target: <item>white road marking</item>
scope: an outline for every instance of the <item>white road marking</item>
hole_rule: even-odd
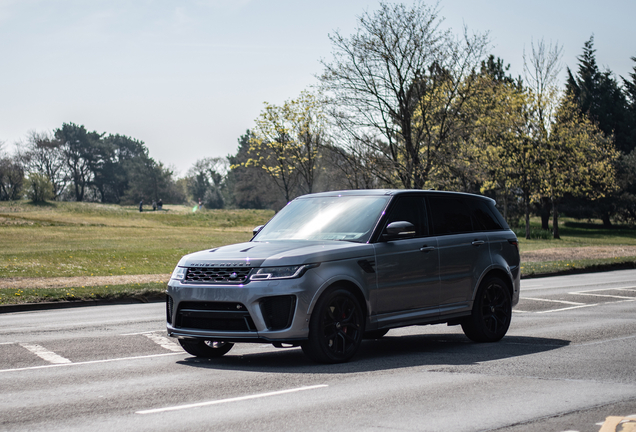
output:
[[[521,297],[521,299],[524,299],[538,301],[551,302],[567,304],[572,305],[582,305],[585,303],[567,301],[561,300],[544,299],[538,298],[525,297]]]
[[[220,404],[267,397],[315,389],[328,387],[328,385],[321,385],[308,386],[292,389],[271,392],[238,397],[205,402],[161,408],[147,410],[137,411],[136,414],[149,414],[186,409]]]
[[[604,297],[621,299],[630,300],[636,300],[636,297],[619,296],[604,294],[595,294],[587,292],[571,292],[568,294],[577,295],[583,295],[599,297]]]
[[[0,370],[0,373],[9,372],[43,369],[59,367],[75,366],[95,364],[129,360],[143,359],[168,356],[174,356],[182,353],[166,353],[164,354],[159,354],[140,356],[121,358],[109,359],[90,361],[72,363],[54,364],[47,365],[41,366],[25,367],[21,368],[9,369]]]
[[[139,332],[133,333],[121,334],[118,336],[128,336],[141,335],[145,335],[149,333],[155,333],[164,331],[166,330],[153,330],[149,331]]]
[[[596,304],[587,304],[576,306],[569,307],[565,308],[556,309],[543,311],[538,311],[534,313],[549,313],[554,312],[563,311],[581,308],[590,307],[599,305],[598,303]]]
[[[71,360],[65,358],[39,345],[35,344],[24,343],[20,343],[20,347],[21,346],[28,350],[42,359],[49,362],[53,364],[67,364],[71,363]]]
[[[0,343],[0,345],[9,345],[17,343],[15,342],[4,342]]]
[[[154,333],[145,333],[144,335],[149,339],[162,347],[168,350],[175,352],[184,352],[183,348],[179,345],[166,337],[158,335]]]

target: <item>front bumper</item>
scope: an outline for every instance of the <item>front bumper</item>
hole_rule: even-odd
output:
[[[181,338],[203,338],[213,340],[237,342],[294,342],[307,339],[308,333],[310,304],[323,281],[313,272],[309,272],[300,278],[268,281],[252,281],[242,285],[204,284],[185,284],[175,280],[169,282],[167,290],[167,331],[170,336]]]

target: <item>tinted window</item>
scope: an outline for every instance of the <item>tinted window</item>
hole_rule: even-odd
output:
[[[481,199],[469,199],[470,207],[471,207],[475,231],[485,231],[502,230],[503,228],[497,218],[493,214],[486,201]]]
[[[425,204],[425,200],[423,196],[417,197],[413,196],[411,197],[405,196],[407,197],[398,197],[396,202],[390,212],[385,226],[392,222],[401,221],[411,222],[415,227],[417,237],[428,235],[428,226],[426,218]]]
[[[452,197],[433,196],[429,196],[429,202],[432,215],[433,228],[435,235],[471,232],[473,231],[471,219],[468,206],[461,199]]]
[[[503,228],[504,229],[508,231],[509,227],[507,223],[501,214],[497,209],[495,206],[495,204],[491,202],[487,202],[488,207],[491,211],[491,212],[499,223]]]

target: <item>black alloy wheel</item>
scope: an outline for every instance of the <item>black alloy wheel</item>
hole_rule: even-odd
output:
[[[231,350],[234,344],[229,342],[198,339],[179,339],[179,342],[183,349],[190,354],[197,357],[208,358],[216,358],[224,355]]]
[[[364,330],[365,319],[359,302],[355,295],[345,288],[336,288],[327,292],[320,298],[313,311],[309,328],[309,338],[301,346],[306,355],[315,361],[323,363],[341,363],[350,360],[355,354],[360,346]]]
[[[476,296],[471,316],[467,317],[462,323],[462,329],[467,337],[476,342],[496,342],[503,338],[507,332],[510,325],[512,314],[511,298],[509,289],[505,282],[497,277],[490,277],[482,282]]]

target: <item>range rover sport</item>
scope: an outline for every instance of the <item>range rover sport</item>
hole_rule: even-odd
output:
[[[414,325],[439,324],[460,325],[467,337],[476,342],[493,342],[502,339],[509,328],[513,307],[519,301],[520,263],[517,239],[489,198],[464,193],[412,190],[357,190],[328,192],[302,196],[292,201],[265,225],[255,229],[251,241],[193,253],[182,257],[173,273],[167,287],[167,330],[190,355],[209,358],[223,356],[238,342],[266,342],[278,347],[299,345],[312,360],[327,363],[346,362],[354,356],[364,338],[380,338],[391,328]]]

